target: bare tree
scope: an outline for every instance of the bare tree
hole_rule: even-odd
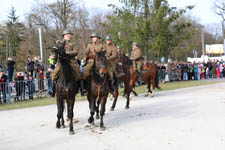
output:
[[[223,0],[214,0],[214,5],[216,9],[216,14],[220,16],[222,20],[222,25],[223,35],[225,38],[225,1]]]

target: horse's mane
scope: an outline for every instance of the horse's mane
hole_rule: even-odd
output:
[[[128,66],[132,66],[132,62],[128,56],[124,55],[122,56],[123,58],[123,62],[122,63]]]

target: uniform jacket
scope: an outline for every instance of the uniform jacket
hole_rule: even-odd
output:
[[[132,50],[131,53],[130,59],[132,60],[139,61],[142,55],[141,52],[142,51],[138,48],[136,48]]]
[[[117,54],[116,46],[115,45],[111,43],[112,44],[106,45],[108,44],[105,45],[106,51],[106,56],[107,60],[112,61],[110,62],[115,62],[115,61],[118,57],[118,52]]]
[[[104,49],[104,45],[100,42],[96,43],[92,43],[88,44],[88,45],[85,52],[86,58],[91,59],[93,59],[97,51],[98,52],[105,50]]]

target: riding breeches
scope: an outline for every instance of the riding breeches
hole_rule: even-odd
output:
[[[86,79],[90,74],[91,68],[93,67],[94,63],[94,59],[88,59],[88,61],[84,68],[83,76],[84,74],[83,78]]]
[[[112,80],[113,80],[113,73],[115,73],[115,67],[113,63],[112,62],[108,62],[110,63],[107,63],[107,74],[109,75],[109,79]]]
[[[70,65],[72,69],[73,73],[77,80],[81,80],[82,79],[82,75],[80,71],[80,67],[79,67],[78,63],[70,63]],[[58,78],[60,74],[60,66],[61,65],[57,64],[54,70],[51,74],[51,78],[53,81],[58,79]]]
[[[141,72],[141,68],[143,63],[140,61],[133,61],[133,67],[134,71],[138,71],[140,73]]]

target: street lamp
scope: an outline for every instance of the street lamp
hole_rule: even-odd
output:
[[[43,46],[42,41],[42,30],[41,26],[45,24],[35,24],[38,28],[39,33],[39,37],[40,49],[40,54],[42,64],[43,62],[43,47],[42,44]]]
[[[201,34],[202,42],[202,54],[204,57],[205,53],[205,48],[204,44],[205,46],[204,39],[204,27],[206,26],[202,25],[200,26],[201,28],[202,36]]]

